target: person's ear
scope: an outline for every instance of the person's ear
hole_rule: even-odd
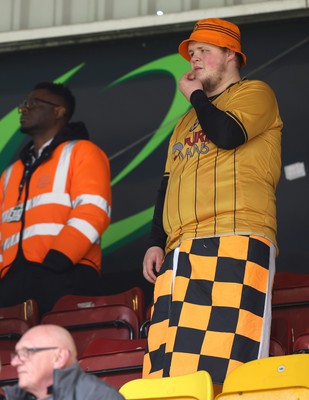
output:
[[[236,58],[236,52],[233,51],[229,49],[227,49],[227,57],[228,61],[232,60]]]
[[[66,113],[66,108],[63,106],[59,106],[55,108],[55,113],[56,119],[61,119],[65,117]]]
[[[55,356],[54,361],[54,369],[60,369],[65,368],[70,357],[70,353],[68,349],[62,348],[60,348]]]

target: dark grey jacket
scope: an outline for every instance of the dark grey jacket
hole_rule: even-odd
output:
[[[77,363],[65,369],[58,369],[54,370],[54,381],[53,386],[49,389],[53,400],[124,400],[124,398],[117,390],[94,375],[89,375],[82,371],[78,363]],[[22,389],[17,385],[12,386],[6,386],[3,388],[7,400],[34,400],[36,397]]]

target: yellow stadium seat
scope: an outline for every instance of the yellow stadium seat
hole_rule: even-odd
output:
[[[222,393],[216,396],[215,400],[309,400],[309,354],[294,354],[296,355],[276,356],[252,361],[244,364],[238,367],[228,374],[223,385]]]
[[[128,400],[162,400],[166,399],[197,400],[214,400],[212,381],[210,375],[205,371],[198,371],[193,373],[180,376],[148,379],[136,379],[126,383],[119,390],[122,395]]]

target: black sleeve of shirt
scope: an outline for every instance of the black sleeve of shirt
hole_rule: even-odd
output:
[[[229,149],[233,149],[244,143],[246,139],[245,133],[240,124],[239,124],[230,116],[225,112],[215,107],[208,99],[203,90],[196,90],[191,94],[190,101],[196,112],[200,125],[207,136],[217,147],[229,150]]]
[[[163,225],[163,209],[164,205],[165,197],[168,181],[168,177],[164,176],[162,180],[159,188],[157,197],[155,207],[151,230],[150,234],[149,247],[156,246],[160,247],[164,250],[165,248],[167,236],[164,230]]]

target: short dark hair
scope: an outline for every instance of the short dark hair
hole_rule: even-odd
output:
[[[67,115],[66,115],[68,120],[70,120],[75,110],[75,98],[68,86],[66,86],[60,83],[46,82],[41,82],[37,84],[36,84],[33,90],[43,89],[48,91],[53,94],[63,98],[66,107]]]

